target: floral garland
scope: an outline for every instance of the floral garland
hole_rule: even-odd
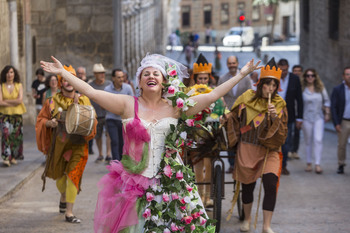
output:
[[[197,121],[193,116],[188,118],[184,112],[190,107],[195,105],[195,102],[188,97],[194,93],[194,89],[186,94],[180,90],[186,86],[178,78],[175,65],[167,65],[166,70],[168,75],[167,77],[168,83],[164,84],[165,92],[165,97],[172,106],[182,109],[181,117],[177,125],[170,125],[171,131],[166,137],[165,142],[165,151],[162,156],[158,177],[160,177],[160,185],[156,184],[146,190],[145,194],[140,201],[141,206],[145,206],[145,210],[142,215],[145,220],[145,224],[144,228],[146,233],[168,233],[172,232],[205,233],[215,233],[215,220],[208,219],[202,208],[198,203],[198,198],[194,194],[197,190],[195,182],[194,174],[190,168],[180,163],[177,159],[177,153],[182,153],[184,146],[191,146],[192,141],[186,139],[187,134],[191,132],[195,127],[201,127],[202,120]],[[161,196],[163,200],[156,200],[156,196]]]

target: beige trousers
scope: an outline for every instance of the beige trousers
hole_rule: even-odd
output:
[[[346,155],[346,148],[349,136],[350,136],[350,121],[346,120],[342,120],[341,125],[341,131],[342,132],[338,133],[338,165],[345,165]]]

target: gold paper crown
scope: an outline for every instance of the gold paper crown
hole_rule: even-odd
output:
[[[212,71],[212,65],[211,63],[201,64],[203,63],[197,64],[199,63],[194,63],[193,66],[193,74],[205,73],[209,73],[209,75]]]
[[[75,76],[76,76],[76,72],[74,68],[70,65],[68,66],[64,65],[64,69],[71,73]],[[59,88],[61,86],[62,78],[60,75],[57,75],[58,80],[58,84]]]
[[[280,68],[276,68],[276,66],[272,67],[272,69],[271,70],[270,65],[267,65],[261,69],[260,75],[260,79],[267,78],[273,78],[278,80],[279,82],[281,77],[282,71]]]

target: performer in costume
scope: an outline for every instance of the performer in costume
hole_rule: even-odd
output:
[[[248,90],[239,97],[234,104],[232,110],[227,116],[233,118],[236,144],[238,143],[237,153],[235,165],[233,173],[233,178],[242,183],[242,198],[245,218],[240,228],[241,232],[246,232],[250,230],[251,214],[251,210],[253,202],[253,193],[257,179],[262,176],[262,180],[265,192],[265,196],[263,202],[263,233],[273,233],[270,227],[271,220],[276,201],[277,189],[281,166],[281,161],[280,157],[281,147],[285,140],[287,135],[287,123],[288,119],[285,101],[277,94],[279,83],[281,76],[281,70],[277,67],[273,58],[263,69],[262,67],[260,78],[257,84],[257,91]],[[269,104],[269,93],[271,96]]]
[[[142,61],[136,75],[141,94],[139,98],[96,90],[66,71],[58,60],[52,57],[54,63],[40,61],[45,71],[61,75],[81,93],[86,95],[107,110],[122,117],[125,144],[123,157],[122,161],[113,161],[109,167],[110,173],[103,177],[99,183],[101,189],[98,199],[94,218],[95,232],[168,232],[172,231],[193,232],[214,232],[211,222],[207,218],[204,209],[196,195],[196,187],[186,181],[192,180],[192,175],[182,163],[181,159],[176,151],[183,143],[183,139],[177,136],[177,124],[180,117],[192,116],[207,107],[225,94],[244,77],[251,72],[261,68],[252,60],[245,65],[239,74],[209,93],[188,98],[183,92],[174,90],[182,87],[181,83],[176,77],[185,77],[187,69],[182,65],[161,55],[153,54],[145,57]],[[169,94],[171,105],[163,98],[163,94]]]
[[[71,104],[76,103],[83,105],[91,105],[89,98],[83,95],[76,93],[74,88],[62,77],[58,75],[58,86],[62,91],[47,99],[42,109],[37,117],[36,128],[36,136],[38,149],[42,152],[47,155],[45,170],[42,176],[43,182],[43,191],[45,188],[45,181],[46,177],[56,180],[56,186],[61,194],[59,206],[59,213],[65,213],[65,220],[72,223],[79,223],[82,221],[73,215],[73,206],[77,195],[80,191],[82,177],[88,158],[88,147],[87,142],[95,136],[97,120],[94,121],[93,129],[88,137],[74,134],[68,134],[65,127],[65,118],[67,109]],[[63,68],[75,76],[76,74],[72,66],[65,66]]]
[[[193,90],[194,88],[195,92],[192,96],[211,92],[213,90],[208,86],[211,80],[215,80],[212,74],[212,64],[208,62],[206,58],[200,53],[197,60],[193,65],[193,73],[191,77],[196,85],[188,88]],[[211,167],[212,169],[211,160],[210,155],[196,152],[190,152],[193,164],[196,177],[196,181],[199,183],[203,182],[210,183],[211,177]],[[209,125],[217,128],[219,124],[219,118],[224,112],[225,108],[222,99],[218,99],[215,104],[204,110],[198,113],[195,117],[196,120],[200,120],[204,123],[206,127],[210,129]],[[198,185],[198,190],[205,207],[213,207],[213,200],[210,199],[210,185]],[[200,144],[202,140],[201,137],[201,132],[198,128],[195,141]],[[209,153],[213,153],[209,148]]]

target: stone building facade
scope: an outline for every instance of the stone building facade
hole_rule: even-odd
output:
[[[70,64],[74,67],[83,66],[87,68],[87,75],[93,77],[92,68],[94,63],[102,63],[107,70],[107,77],[110,76],[110,71],[114,68],[121,68],[127,71],[132,80],[141,59],[148,53],[165,53],[167,26],[168,1],[158,0],[71,0],[67,1],[55,0],[0,0],[0,26],[2,32],[0,38],[0,61],[1,69],[8,64],[15,64],[20,73],[25,92],[24,99],[28,112],[24,116],[25,123],[34,123],[36,118],[33,98],[31,96],[31,84],[35,77],[35,70],[40,67],[40,60],[48,60],[52,54],[60,59],[64,64]],[[17,27],[10,26],[14,15],[17,21]],[[17,34],[13,34],[15,28]]]
[[[209,27],[216,30],[219,41],[231,27],[248,26],[253,26],[256,33],[260,34],[267,33],[267,14],[271,14],[265,6],[252,6],[253,1],[233,0],[230,1],[226,0],[218,0],[214,1],[210,0],[197,1],[185,0],[181,0],[181,13],[180,28],[181,32],[195,32],[199,34],[202,42],[204,42],[205,32],[206,28]],[[242,25],[238,19],[240,15],[244,15],[245,19]],[[279,18],[277,18],[275,23],[279,24]]]
[[[300,8],[301,16],[300,60],[301,64],[305,68],[314,67],[324,82],[329,94],[331,94],[332,88],[342,81],[342,73],[345,66],[350,66],[350,33],[349,29],[350,25],[350,1],[344,0],[301,0]]]
[[[209,27],[216,30],[217,34],[217,38],[220,42],[228,30],[232,27],[247,26],[251,26],[254,28],[254,32],[260,36],[270,33],[272,25],[273,9],[271,6],[259,5],[253,5],[253,0],[205,0],[199,1],[181,0],[180,7],[180,11],[181,17],[178,26],[182,32],[188,33],[193,32],[198,33],[201,39],[200,43],[204,42],[206,28]],[[286,2],[280,1],[279,2],[276,12],[274,24],[274,34],[286,39],[289,37],[295,37],[299,38],[299,0]],[[245,19],[242,24],[238,19],[240,15],[244,15]]]

